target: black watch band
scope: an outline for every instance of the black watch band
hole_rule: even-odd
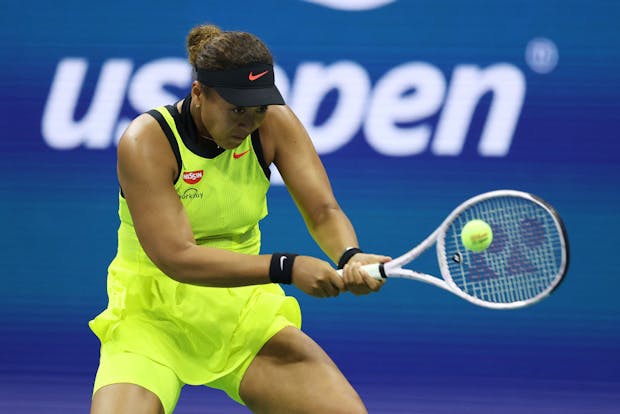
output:
[[[350,247],[345,250],[345,251],[340,258],[338,262],[338,269],[342,269],[348,262],[351,258],[353,256],[358,253],[363,253],[363,251],[357,247]]]

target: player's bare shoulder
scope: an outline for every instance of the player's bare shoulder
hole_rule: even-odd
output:
[[[308,145],[311,141],[309,136],[303,125],[292,110],[287,105],[273,105],[269,107],[266,118],[260,128],[261,140],[263,147],[266,160],[269,162],[273,160],[276,152],[285,147],[292,148],[298,145]]]
[[[168,169],[172,175],[176,174],[176,161],[174,155],[166,137],[160,126],[154,118],[147,114],[141,114],[132,121],[122,135],[119,141],[117,152],[118,152],[118,164],[121,169],[124,167],[133,168],[139,165],[141,168],[146,169],[153,167]]]
[[[128,150],[137,149],[142,146],[149,146],[162,140],[166,140],[165,135],[154,118],[148,114],[144,113],[135,118],[128,126],[121,136],[119,143],[119,149],[123,148]]]
[[[264,121],[260,129],[261,133],[270,134],[279,132],[280,134],[284,131],[300,127],[301,123],[289,106],[285,105],[270,105]]]

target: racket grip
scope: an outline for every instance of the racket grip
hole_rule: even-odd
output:
[[[383,263],[375,263],[373,264],[363,265],[362,268],[372,277],[378,279],[383,279],[387,277],[385,273]],[[342,275],[343,269],[336,270],[341,277]]]

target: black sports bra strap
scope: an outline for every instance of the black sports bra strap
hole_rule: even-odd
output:
[[[269,180],[271,172],[264,158],[262,146],[260,136],[259,130],[257,128],[251,135],[252,145],[257,158],[267,179]]]
[[[177,175],[174,180],[173,185],[177,181],[181,173],[182,167],[182,161],[180,152],[177,141],[174,134],[169,125],[161,113],[154,109],[147,112],[150,115],[158,122],[168,140],[177,162]],[[172,105],[167,105],[166,108],[172,115],[174,108]]]

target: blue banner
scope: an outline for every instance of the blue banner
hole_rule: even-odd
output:
[[[184,41],[192,26],[210,22],[224,29],[250,31],[263,39],[275,56],[277,85],[312,137],[329,175],[337,198],[355,226],[364,250],[397,256],[427,237],[462,200],[485,191],[506,187],[532,192],[554,205],[566,222],[571,248],[571,264],[566,281],[549,299],[528,309],[506,312],[484,310],[429,285],[390,280],[378,295],[319,300],[288,289],[303,304],[304,328],[328,351],[366,400],[371,412],[452,412],[471,395],[476,412],[523,412],[535,405],[539,412],[609,412],[620,403],[620,311],[618,271],[614,263],[620,219],[620,6],[616,1],[553,0],[497,1],[313,0],[265,1],[103,2],[91,4],[70,0],[54,4],[37,0],[28,6],[15,2],[2,5],[0,32],[1,139],[0,192],[4,236],[0,242],[3,282],[0,292],[0,326],[5,333],[0,345],[0,411],[37,412],[58,402],[85,412],[98,356],[98,343],[85,324],[106,306],[106,268],[116,249],[117,208],[116,143],[132,118],[158,105],[173,103],[187,95],[192,78]],[[313,242],[275,169],[267,218],[262,222],[264,252],[287,250],[327,258]],[[190,393],[179,404],[179,413],[220,400],[222,412],[245,412],[229,401]],[[439,274],[433,251],[415,263],[424,272]],[[15,391],[20,385],[43,397],[30,403]],[[60,378],[67,387],[50,388]],[[446,388],[454,398],[438,398]],[[550,400],[543,389],[560,396]]]

